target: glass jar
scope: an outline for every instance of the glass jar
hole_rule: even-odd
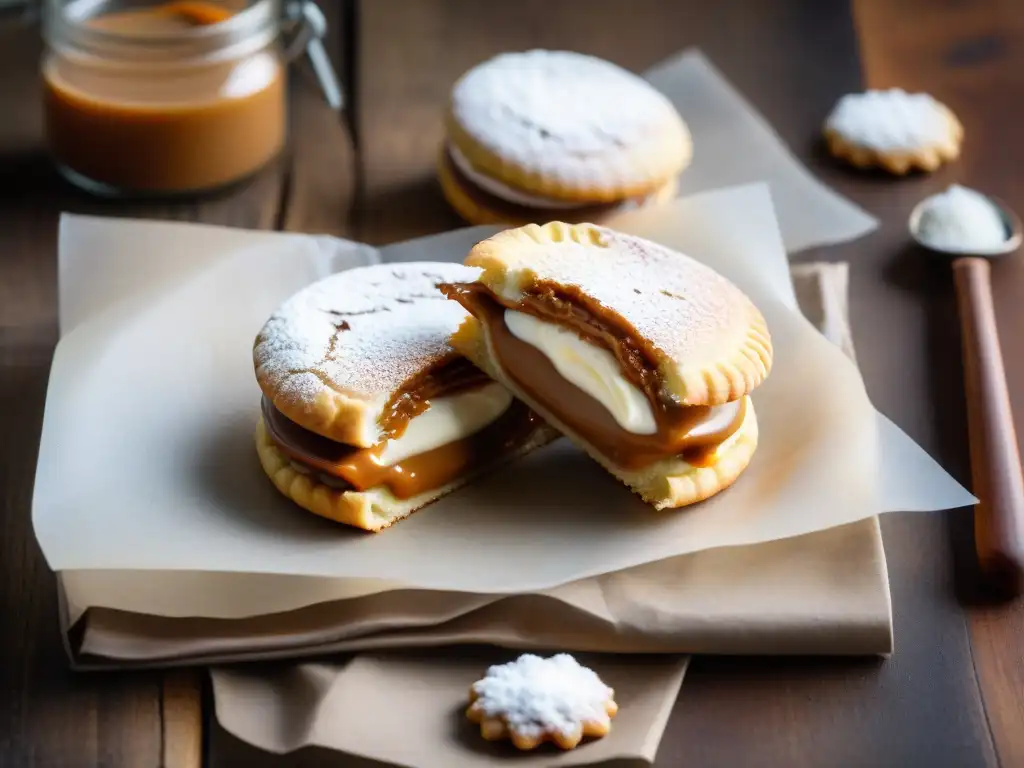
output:
[[[225,187],[248,177],[273,160],[285,144],[287,129],[287,71],[281,44],[281,20],[279,0],[47,0],[44,31],[47,46],[42,65],[46,130],[49,147],[60,171],[74,183],[93,192],[110,195],[159,195],[188,194]]]

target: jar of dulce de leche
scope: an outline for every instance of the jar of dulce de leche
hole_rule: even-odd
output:
[[[281,40],[281,10],[279,0],[47,0],[44,30],[47,46],[42,65],[46,129],[49,148],[60,171],[76,185],[97,193],[112,195],[165,195],[190,194],[224,187],[250,176],[274,159],[285,145],[287,129],[286,63]]]

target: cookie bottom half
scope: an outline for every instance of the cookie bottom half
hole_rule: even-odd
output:
[[[559,434],[543,423],[516,449],[495,457],[471,472],[465,473],[453,481],[407,499],[399,499],[383,486],[360,491],[335,488],[321,481],[312,473],[300,471],[273,441],[261,417],[256,425],[255,444],[261,467],[279,492],[304,509],[321,517],[364,530],[374,532],[384,529],[477,478],[552,441]]]
[[[951,132],[949,140],[944,143],[924,146],[911,150],[879,150],[861,145],[846,138],[835,131],[827,130],[824,135],[829,151],[834,157],[859,169],[880,169],[897,176],[904,176],[915,171],[929,173],[936,171],[943,165],[954,161],[960,156],[962,132]]]
[[[497,225],[520,226],[532,223],[544,223],[554,219],[570,223],[600,223],[619,213],[636,208],[665,203],[675,198],[679,182],[674,178],[643,198],[633,198],[607,203],[583,205],[576,207],[551,209],[527,206],[505,200],[481,188],[463,174],[453,161],[446,147],[442,146],[437,161],[437,174],[442,193],[450,206],[466,222],[473,225]]]

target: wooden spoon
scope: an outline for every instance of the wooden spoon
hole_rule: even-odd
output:
[[[989,587],[1003,596],[1016,597],[1024,588],[1024,479],[998,333],[991,289],[990,260],[1013,252],[1020,246],[1024,229],[1020,219],[1007,206],[992,198],[987,199],[999,212],[1006,227],[1007,239],[1000,247],[984,252],[968,252],[942,248],[920,237],[920,220],[926,200],[914,209],[909,222],[911,234],[920,245],[930,251],[951,257],[961,326],[969,440],[974,491],[979,500],[975,508],[975,540],[980,567]]]

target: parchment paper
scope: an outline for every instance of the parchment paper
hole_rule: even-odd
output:
[[[276,238],[227,250],[210,242],[211,261],[165,291],[133,294],[88,317],[71,317],[56,352],[46,407],[34,502],[35,531],[53,570],[147,571],[193,583],[192,570],[366,579],[424,589],[516,593],[533,591],[694,551],[774,540],[848,523],[893,509],[879,496],[878,423],[855,366],[798,312],[766,187],[752,186],[684,198],[657,211],[634,212],[616,223],[621,229],[650,236],[702,259],[739,283],[766,314],[776,348],[773,374],[753,395],[761,429],[760,447],[750,467],[731,489],[704,504],[674,513],[656,513],[563,439],[377,535],[369,536],[305,515],[274,491],[253,457],[252,433],[260,401],[250,362],[252,339],[273,306],[338,261],[339,252],[313,245],[296,248]],[[61,261],[100,263],[97,253],[126,272],[143,267],[148,244],[189,226],[88,222],[94,233],[87,241],[73,235],[79,219],[65,222]],[[900,465],[904,508],[914,508],[920,488],[944,509],[972,502],[962,488],[914,447],[919,464]],[[454,232],[399,250],[427,259],[461,259],[480,232]],[[209,592],[203,597],[208,615],[254,616],[267,612],[260,593],[249,591],[219,602]],[[150,605],[150,613],[197,616],[185,584],[163,591],[170,603]],[[73,598],[81,606],[122,607],[115,592]],[[301,591],[290,608],[309,604]],[[82,241],[104,247],[81,251]]]
[[[876,517],[841,527],[760,545],[709,550],[572,583],[538,593],[510,597],[403,589],[321,602],[293,611],[275,614],[272,608],[282,577],[235,574],[196,574],[195,588],[205,592],[212,580],[232,579],[235,588],[267,592],[267,615],[241,619],[175,618],[145,615],[147,602],[141,594],[135,612],[90,608],[72,632],[71,655],[78,668],[143,666],[251,660],[383,648],[403,648],[485,642],[505,647],[617,652],[887,654],[892,648],[891,610],[885,560]],[[792,270],[802,312],[852,360],[854,353],[846,319],[846,264],[813,264]],[[304,580],[307,587],[338,582]]]
[[[695,159],[679,178],[679,195],[684,196],[713,189],[758,182],[768,182],[774,200],[786,250],[791,253],[811,246],[838,243],[864,235],[877,227],[877,220],[818,181],[794,156],[771,126],[726,79],[699,50],[690,49],[667,59],[644,73],[644,77],[671,100],[687,122],[693,137]]]

